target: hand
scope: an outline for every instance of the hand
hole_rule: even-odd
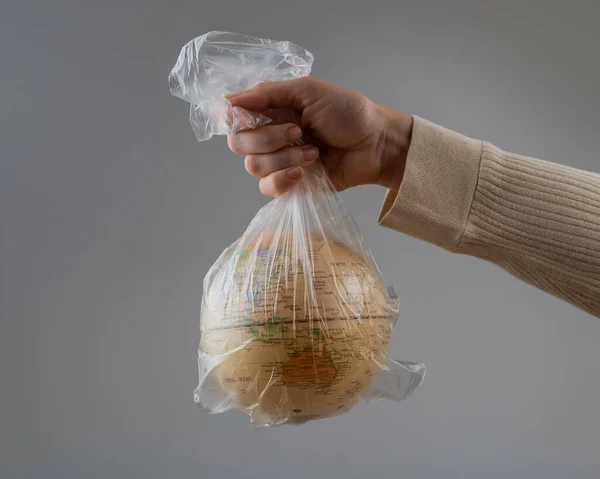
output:
[[[249,90],[228,96],[232,104],[250,111],[261,112],[274,119],[273,123],[256,129],[236,133],[228,137],[228,145],[233,152],[246,155],[245,166],[249,173],[260,178],[260,191],[267,196],[277,196],[283,194],[301,180],[304,168],[320,158],[334,186],[339,190],[363,184],[377,184],[396,190],[401,182],[412,129],[412,117],[376,104],[361,94],[311,77],[279,82],[263,83]],[[289,146],[301,138],[305,141],[305,146]]]

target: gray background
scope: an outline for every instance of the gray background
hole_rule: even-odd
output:
[[[0,342],[0,478],[287,478],[323,477],[490,478],[597,478],[600,473],[600,321],[513,278],[495,266],[472,258],[456,256],[375,225],[384,190],[372,186],[343,193],[388,281],[395,284],[402,297],[402,314],[392,351],[394,357],[425,362],[430,369],[425,384],[407,402],[358,407],[348,415],[307,425],[254,432],[242,413],[207,416],[192,403],[192,392],[197,383],[196,352],[202,277],[224,247],[238,236],[263,203],[255,180],[244,173],[241,160],[228,151],[223,137],[198,145],[187,122],[187,104],[168,95],[167,76],[184,42],[209,30],[220,29],[295,41],[316,54],[315,76],[362,91],[376,101],[523,154],[598,171],[598,114],[600,107],[597,27],[600,11],[597,1],[391,1],[387,2],[159,1],[3,1],[0,8],[0,188],[2,296]]]

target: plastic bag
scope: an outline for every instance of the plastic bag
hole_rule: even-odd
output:
[[[198,361],[199,384],[195,391],[195,401],[215,414],[234,409],[246,411],[255,427],[295,424],[344,413],[358,403],[388,398],[401,401],[421,383],[425,373],[424,364],[394,361],[387,357],[392,332],[398,316],[398,301],[394,290],[387,287],[353,220],[327,176],[321,163],[317,162],[306,170],[302,181],[289,192],[271,201],[259,211],[240,238],[223,252],[205,277],[200,324],[201,330]],[[278,81],[309,75],[313,59],[309,52],[291,43],[258,39],[234,33],[210,32],[185,45],[169,78],[171,93],[191,103],[190,121],[199,141],[265,124],[271,120],[263,115],[233,107],[222,95],[252,87],[263,81]]]

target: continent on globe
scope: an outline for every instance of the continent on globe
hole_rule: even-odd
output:
[[[279,371],[281,375],[281,380],[284,386],[298,386],[322,388],[331,387],[336,376],[337,372],[334,364],[331,355],[324,350],[322,354],[316,356],[311,347],[290,355],[290,358],[279,366]]]

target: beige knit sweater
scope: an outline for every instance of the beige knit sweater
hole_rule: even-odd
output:
[[[388,190],[379,218],[380,224],[435,244],[453,252],[476,256],[493,262],[515,276],[596,316],[600,316],[600,175],[505,152],[488,143],[471,139],[416,117],[404,177],[398,191]]]

